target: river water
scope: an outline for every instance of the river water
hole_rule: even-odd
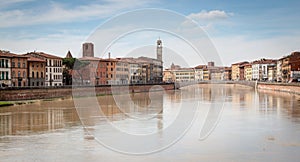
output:
[[[76,98],[75,101],[71,98],[38,101],[28,104],[0,108],[0,161],[70,161],[74,162],[81,161],[194,161],[299,161],[300,157],[300,96],[284,93],[268,91],[256,91],[251,88],[235,85],[196,85],[173,91],[129,94],[129,99],[122,95],[108,96],[100,96],[96,98],[98,107],[86,108],[94,104],[89,104],[89,98]],[[130,137],[120,136],[120,132],[131,135]],[[203,129],[206,134],[202,136]]]

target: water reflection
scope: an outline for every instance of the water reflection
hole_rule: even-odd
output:
[[[128,131],[138,131],[138,129],[150,132],[161,130],[171,124],[178,114],[180,105],[182,101],[198,101],[202,103],[223,102],[232,104],[232,108],[236,108],[241,110],[248,109],[252,109],[263,114],[274,113],[292,118],[294,121],[298,121],[300,117],[300,97],[292,94],[267,91],[263,91],[255,92],[252,88],[234,85],[197,85],[184,88],[175,91],[157,92],[152,92],[153,96],[149,96],[149,93],[138,93],[129,95],[132,101],[125,100],[120,102],[122,106],[118,105],[114,100],[113,96],[101,96],[97,97],[98,103],[102,110],[88,109],[94,111],[87,111],[87,109],[82,109],[81,116],[84,117],[82,121],[85,125],[94,126],[102,122],[107,122],[107,120]],[[49,131],[57,129],[66,128],[81,124],[72,99],[63,99],[65,100],[44,101],[40,101],[33,104],[21,105],[10,107],[4,107],[0,108],[0,136],[13,135],[21,135],[31,133]],[[133,120],[139,120],[144,123],[132,130]],[[225,100],[216,101],[217,96],[225,96]],[[118,99],[122,98],[121,94]]]
[[[29,134],[37,132],[49,131],[66,127],[72,126],[78,124],[78,117],[74,108],[70,107],[64,107],[65,104],[70,104],[71,99],[67,102],[62,101],[50,102],[39,102],[35,104],[24,105],[4,108],[0,109],[0,136],[9,135],[20,135]]]

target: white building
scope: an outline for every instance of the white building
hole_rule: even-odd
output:
[[[204,80],[203,73],[203,69],[198,69],[196,68],[194,69],[195,71],[194,75],[195,73],[195,80],[196,82],[203,81]]]
[[[11,58],[10,58],[12,54],[8,53],[10,52],[4,51],[0,51],[0,87],[5,86],[11,86]]]
[[[260,80],[260,73],[261,65],[259,64],[252,64],[252,80]]]
[[[273,66],[271,67],[276,66],[276,60],[266,59],[260,59],[262,60],[254,61],[252,64],[252,79],[254,80],[263,81],[267,81],[268,79],[269,74],[268,70],[269,68],[267,67]]]
[[[116,62],[116,75],[115,84],[120,85],[125,84],[129,84],[129,65],[127,61],[120,59]]]
[[[195,72],[193,68],[180,68],[182,69],[174,70],[173,69],[173,73],[175,77],[175,81],[178,82],[194,82],[195,80]]]

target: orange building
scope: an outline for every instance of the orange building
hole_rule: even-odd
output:
[[[28,86],[45,86],[45,69],[46,61],[42,59],[36,58],[31,56],[27,59],[28,65]]]
[[[13,87],[23,87],[28,85],[27,80],[27,58],[28,58],[27,56],[19,55],[13,55],[11,59],[11,77],[12,81],[11,82]]]
[[[97,69],[96,72],[97,72],[96,79],[97,79],[96,81],[96,85],[105,85],[107,84],[106,71],[107,66],[107,62],[106,62],[102,60],[101,59],[98,63]]]

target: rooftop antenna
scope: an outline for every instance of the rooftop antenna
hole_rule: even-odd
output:
[[[111,56],[111,55],[110,51],[108,54],[109,60]]]

